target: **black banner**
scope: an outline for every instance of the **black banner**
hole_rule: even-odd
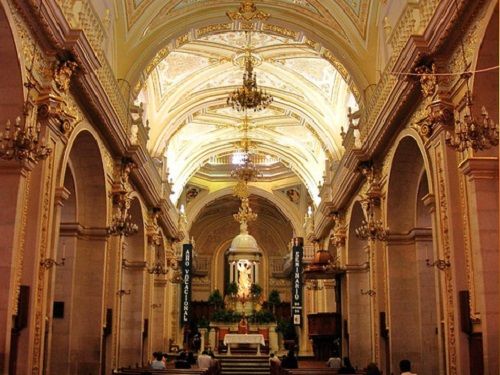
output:
[[[181,305],[180,320],[182,325],[189,323],[191,313],[191,309],[192,273],[192,244],[183,244],[182,266],[182,270],[183,278],[181,296]]]
[[[302,294],[303,284],[302,275],[303,267],[302,263],[303,257],[303,238],[294,238],[294,245],[292,249],[293,253],[292,274],[293,277],[292,282],[292,303],[291,310],[292,314],[293,324],[298,326],[302,325]]]

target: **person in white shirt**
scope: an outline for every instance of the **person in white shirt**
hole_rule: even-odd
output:
[[[207,353],[207,351],[203,351],[201,355],[198,356],[197,363],[199,368],[203,368],[206,369],[210,368],[210,367],[212,363],[212,359]]]
[[[326,363],[327,366],[334,369],[340,369],[341,367],[341,358],[339,357],[330,357]]]
[[[417,375],[413,373],[411,371],[411,363],[409,360],[405,359],[400,361],[399,365],[401,373],[401,375]]]
[[[161,352],[155,352],[153,354],[155,358],[152,362],[151,364],[151,368],[153,369],[157,369],[161,370],[162,369],[166,369],[165,363],[163,361],[163,353]]]

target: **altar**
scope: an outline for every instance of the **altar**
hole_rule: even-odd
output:
[[[231,355],[231,344],[257,344],[257,355],[261,355],[260,347],[265,344],[264,336],[261,334],[225,334],[223,344],[227,346],[227,355]]]

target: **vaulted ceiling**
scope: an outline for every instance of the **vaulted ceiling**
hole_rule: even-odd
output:
[[[246,34],[241,22],[234,22],[227,17],[226,12],[239,10],[240,1],[218,0],[121,0],[113,3],[114,20],[115,69],[118,77],[123,77],[130,85],[131,96],[144,107],[150,129],[148,146],[155,157],[164,158],[169,177],[174,184],[171,199],[177,202],[187,184],[194,178],[209,178],[211,173],[220,180],[225,175],[220,160],[226,160],[226,180],[235,164],[229,156],[238,149],[234,146],[242,137],[241,125],[244,115],[226,106],[227,95],[241,84],[243,72],[241,56],[246,45]],[[253,151],[264,166],[269,166],[271,160],[279,165],[264,177],[278,185],[285,179],[291,184],[303,183],[313,201],[318,202],[318,186],[322,181],[327,163],[341,158],[343,151],[340,135],[341,127],[347,127],[347,107],[355,109],[363,105],[363,90],[375,75],[372,58],[377,39],[373,33],[379,2],[371,0],[268,0],[254,2],[258,9],[271,15],[268,19],[256,22],[251,33],[252,54],[257,61],[257,84],[274,97],[272,105],[262,112],[249,112],[250,127],[248,135],[253,145]],[[105,1],[95,3],[95,7],[106,7]],[[290,181],[290,171],[296,176],[296,181]],[[219,161],[218,168],[214,168],[214,160]]]

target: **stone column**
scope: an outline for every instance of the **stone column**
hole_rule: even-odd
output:
[[[7,373],[9,361],[11,340],[10,339],[13,321],[12,317],[18,314],[18,300],[21,282],[22,268],[24,253],[24,238],[26,226],[28,203],[31,181],[31,172],[34,165],[30,164],[21,165],[16,161],[8,162],[2,161],[0,172],[0,197],[0,235],[2,239],[0,243],[0,283],[3,287],[0,293],[0,337],[4,338],[0,342],[0,373]]]
[[[433,133],[426,143],[426,147],[431,163],[432,193],[434,194],[436,203],[436,210],[432,218],[433,226],[434,260],[442,259],[452,265],[441,271],[436,269],[436,275],[439,279],[440,291],[440,300],[442,307],[438,313],[443,321],[443,326],[438,328],[439,333],[443,333],[446,356],[445,368],[441,371],[451,375],[467,373],[469,365],[468,338],[460,329],[460,313],[458,301],[458,291],[467,289],[466,270],[462,261],[464,250],[464,244],[462,215],[459,204],[460,200],[457,161],[457,153],[445,144],[445,127],[440,123],[435,126]]]
[[[483,344],[484,374],[499,373],[499,332],[500,310],[498,265],[499,267],[498,218],[499,189],[498,182],[498,157],[473,157],[465,160],[458,166],[466,178],[465,197],[467,206],[465,212],[463,212],[467,234],[470,240],[471,254],[467,263],[467,273],[471,275],[473,285],[475,292],[471,291],[471,313],[475,315],[476,311],[480,314],[480,327],[482,334]]]

